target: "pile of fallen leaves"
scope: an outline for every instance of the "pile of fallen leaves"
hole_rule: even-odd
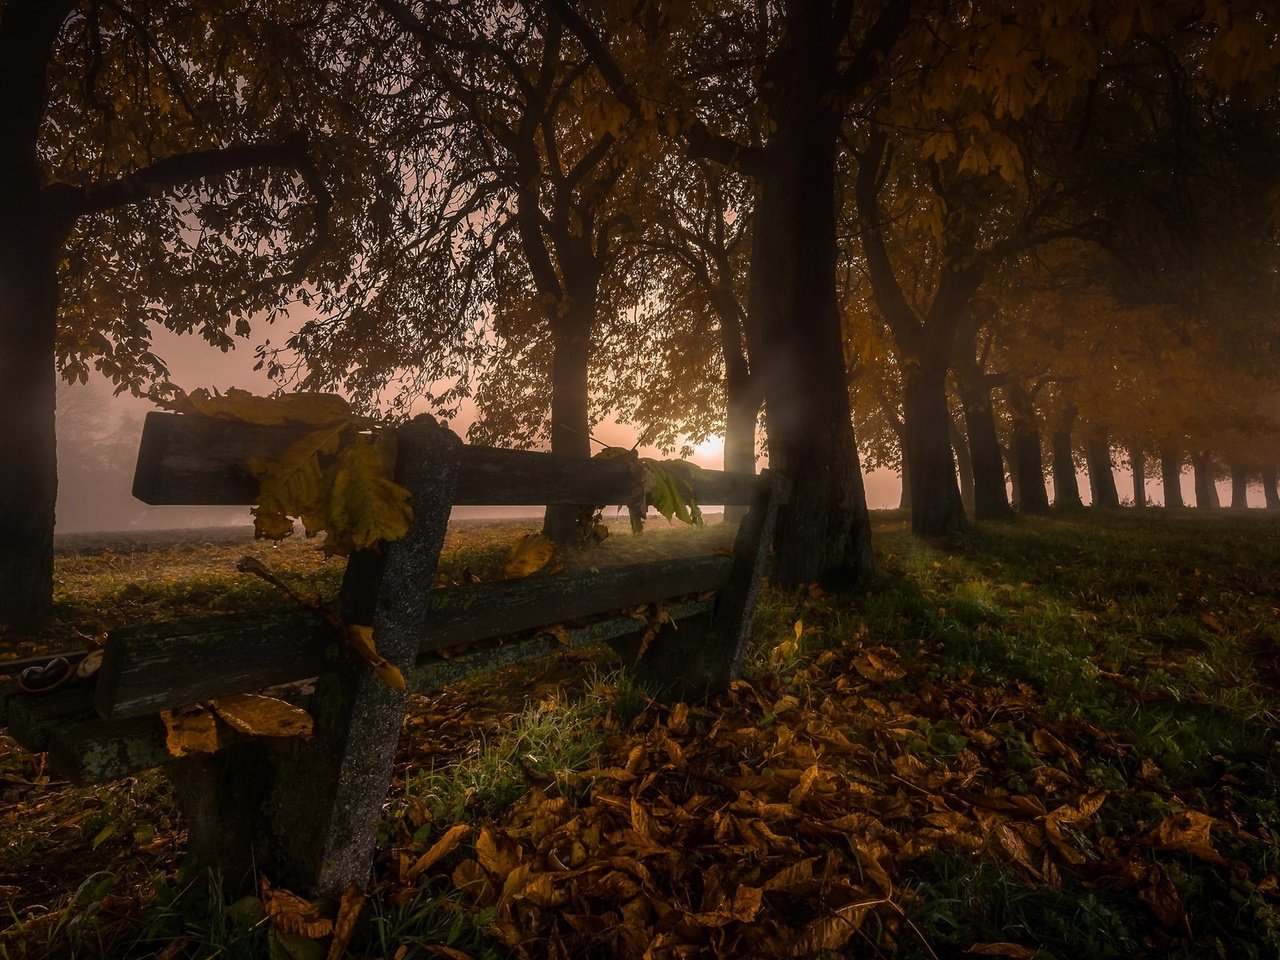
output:
[[[425,850],[401,849],[387,869],[393,899],[407,899],[424,879],[445,876],[470,908],[496,910],[493,933],[521,957],[815,956],[851,945],[887,955],[905,938],[918,938],[924,955],[934,952],[910,920],[912,862],[942,848],[993,859],[1018,871],[1028,885],[1078,883],[1131,891],[1150,914],[1149,948],[1192,935],[1186,911],[1161,855],[1189,855],[1225,872],[1243,869],[1216,852],[1212,833],[1247,830],[1201,810],[1180,808],[1135,833],[1116,832],[1107,820],[1108,793],[1081,780],[1082,751],[1125,758],[1126,747],[1085,722],[1051,722],[1038,715],[1032,690],[1006,692],[965,681],[894,683],[906,673],[890,648],[827,651],[786,680],[773,672],[742,682],[708,708],[652,707],[627,730],[615,730],[597,768],[538,784],[497,822],[448,825]],[[1040,763],[1026,772],[1027,792],[1007,787],[1003,741],[989,730],[996,718],[1023,729]],[[1037,942],[970,943],[969,954],[1033,958]],[[955,725],[950,752],[934,750],[921,732],[940,722]],[[1258,878],[1260,888],[1276,898],[1276,876]],[[1152,776],[1148,763],[1133,763],[1135,780]],[[411,816],[405,829],[418,831],[425,823]]]

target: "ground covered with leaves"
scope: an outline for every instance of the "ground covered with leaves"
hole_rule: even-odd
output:
[[[876,519],[882,574],[855,595],[767,591],[757,615],[756,646],[747,675],[713,704],[662,706],[648,701],[607,653],[591,651],[412,698],[369,897],[309,908],[266,886],[250,897],[226,894],[184,856],[183,827],[158,773],[86,789],[51,780],[39,758],[0,740],[0,899],[0,956],[336,957],[335,938],[355,957],[837,957],[1280,957],[1280,748],[1277,744],[1280,691],[1280,519],[1262,516],[1093,514],[986,526],[956,541],[917,541],[894,514]],[[190,568],[179,568],[174,556],[118,555],[65,554],[59,561],[63,608],[84,633],[109,628],[114,616],[159,616],[169,607],[256,596],[260,585],[221,570],[217,546],[193,548]],[[455,540],[444,577],[485,577],[523,526],[474,527]],[[335,575],[300,546],[276,550],[271,562],[315,583]],[[676,534],[644,535],[641,552],[674,547]]]

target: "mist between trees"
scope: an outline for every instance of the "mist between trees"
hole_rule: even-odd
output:
[[[789,487],[774,546],[776,583],[856,584],[872,570],[864,466],[902,472],[913,529],[922,536],[962,532],[971,520],[1042,511],[1055,506],[1143,504],[1153,488],[1192,468],[1197,503],[1213,507],[1215,482],[1229,475],[1237,507],[1254,482],[1276,506],[1276,215],[1280,192],[1277,13],[1270,3],[1212,0],[951,4],[928,0],[735,2],[552,0],[544,4],[404,2],[9,0],[0,9],[0,176],[0,456],[24,466],[0,492],[0,622],[37,622],[48,613],[56,490],[55,384],[100,374],[137,395],[168,396],[177,386],[152,341],[158,328],[202,338],[211,350],[255,343],[262,369],[285,389],[340,390],[363,406],[451,414],[474,403],[470,440],[589,456],[594,424],[617,418],[663,449],[723,435],[727,469],[752,470],[759,442]],[[572,513],[549,511],[546,531],[571,536]],[[1123,493],[1114,480],[1120,463],[1145,482]]]

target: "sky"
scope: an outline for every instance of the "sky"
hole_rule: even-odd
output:
[[[133,468],[144,415],[154,407],[149,402],[125,395],[113,398],[110,385],[95,374],[87,385],[61,385],[59,392],[58,425],[60,478],[57,527],[58,533],[241,525],[251,523],[248,507],[148,506],[133,499],[130,492]],[[174,382],[189,391],[201,386],[223,390],[234,385],[260,394],[274,389],[264,374],[253,370],[254,355],[251,343],[242,342],[239,349],[223,354],[198,338],[178,336],[162,329],[156,335],[154,351],[168,363]],[[878,470],[864,475],[868,505],[872,509],[897,508],[900,494],[899,478],[891,471]],[[637,434],[633,428],[615,423],[601,423],[594,435],[606,444],[631,447]],[[464,507],[455,509],[455,516],[533,516],[540,511],[534,507]],[[722,468],[722,445],[718,439],[698,446],[692,459],[704,468]],[[1116,478],[1122,499],[1133,495],[1129,471],[1116,469]],[[1189,470],[1182,477],[1184,501],[1195,502]],[[1148,479],[1147,495],[1160,503],[1161,491],[1158,479]],[[1255,486],[1249,491],[1249,506],[1263,506],[1261,489]],[[463,437],[469,420],[462,414],[449,425]],[[1230,484],[1224,481],[1217,487],[1224,506],[1230,501]],[[1088,503],[1088,478],[1080,474],[1081,494]],[[643,456],[662,457],[657,449],[640,448]]]

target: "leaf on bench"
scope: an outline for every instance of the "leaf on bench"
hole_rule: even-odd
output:
[[[524,535],[513,544],[509,551],[503,567],[503,574],[506,579],[518,579],[526,577],[548,566],[557,558],[558,552],[555,543],[548,537],[540,533]]]
[[[404,536],[413,520],[409,503],[410,493],[390,479],[395,460],[394,437],[384,433],[375,441],[359,434],[338,453],[328,506],[326,551],[345,554],[354,549],[366,549],[381,541],[394,541]]]
[[[312,717],[302,708],[276,698],[250,694],[240,694],[217,698],[209,703],[217,717],[239,732],[256,736],[279,737],[310,737],[313,731],[314,723]]]
[[[166,746],[170,754],[175,757],[184,757],[198,754],[215,752],[218,746],[215,716],[201,703],[172,710],[161,711],[160,715],[167,729]]]
[[[364,625],[347,625],[343,631],[346,641],[353,651],[372,667],[385,684],[392,689],[403,691],[408,687],[400,669],[395,665],[387,661],[377,652],[373,637],[373,627]]]
[[[198,415],[217,419],[264,425],[281,425],[289,423],[324,424],[348,420],[353,416],[349,404],[341,397],[335,394],[304,392],[273,397],[258,397],[243,389],[231,388],[224,394],[199,388],[188,394],[179,390],[171,400],[153,395],[152,399],[160,406],[178,413]]]

